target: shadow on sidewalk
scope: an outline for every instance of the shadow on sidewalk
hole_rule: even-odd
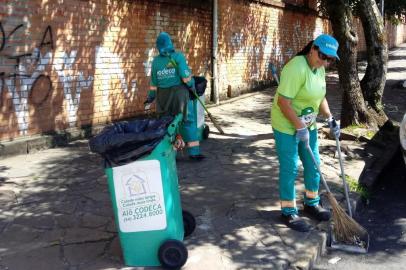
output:
[[[272,97],[269,93],[269,98],[260,101],[262,106],[252,110],[248,107],[235,105],[235,111],[224,112],[231,120],[221,121],[221,126],[230,127],[236,125],[231,132],[223,136],[215,130],[211,131],[212,136],[202,144],[203,152],[209,157],[200,163],[186,162],[186,156],[179,154],[178,175],[184,208],[191,211],[198,219],[197,230],[186,242],[192,252],[208,246],[216,250],[218,259],[225,258],[239,265],[240,270],[267,264],[271,268],[286,266],[290,258],[300,251],[309,234],[292,234],[279,220],[278,163],[275,151],[272,132],[256,129],[256,124],[269,125],[269,108]],[[1,256],[0,265],[11,260],[24,266],[38,264],[38,253],[44,250],[57,259],[51,263],[47,262],[52,269],[62,269],[67,265],[76,266],[80,269],[99,269],[109,267],[122,267],[121,252],[114,223],[113,212],[102,160],[98,155],[89,153],[86,141],[77,141],[64,148],[48,150],[27,156],[27,160],[20,160],[18,164],[0,165],[0,183],[1,193],[0,244]],[[341,95],[337,77],[330,77],[327,96],[334,114],[338,118],[341,107]],[[397,107],[396,117],[406,105],[406,91],[394,88],[384,92],[384,101]],[[297,195],[302,194],[303,186],[301,171],[297,183]],[[341,184],[329,183],[332,190],[342,190]],[[320,152],[330,151],[327,147]]]

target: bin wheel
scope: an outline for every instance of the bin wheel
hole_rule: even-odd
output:
[[[204,129],[203,130],[202,135],[203,139],[208,139],[210,131],[209,126],[205,125]]]
[[[184,236],[185,238],[191,235],[194,231],[196,227],[196,221],[193,215],[189,212],[185,210],[182,210],[182,214],[184,227]]]
[[[166,240],[160,247],[158,253],[158,258],[163,267],[167,269],[180,269],[186,262],[188,255],[188,254],[187,250],[185,246],[181,241],[177,240]]]

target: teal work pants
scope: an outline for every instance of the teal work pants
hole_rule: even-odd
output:
[[[304,203],[311,206],[318,205],[320,198],[318,195],[320,176],[317,169],[312,160],[304,143],[299,141],[296,136],[280,132],[274,129],[274,136],[277,154],[279,161],[279,192],[281,204],[282,214],[287,215],[294,214],[298,214],[296,203],[295,181],[298,173],[298,161],[300,157],[304,170],[304,181],[306,192],[304,200]],[[320,165],[318,146],[317,129],[309,130],[310,135],[309,143],[316,160]]]

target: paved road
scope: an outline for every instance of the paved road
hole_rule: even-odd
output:
[[[406,170],[402,159],[399,154],[391,167],[381,178],[375,189],[368,207],[359,218],[359,222],[368,230],[371,238],[369,254],[365,255],[346,254],[342,252],[334,251],[329,252],[327,256],[323,257],[316,266],[314,270],[357,270],[400,269],[406,269],[406,204]],[[335,264],[329,263],[329,260],[333,260],[339,258],[341,259]]]

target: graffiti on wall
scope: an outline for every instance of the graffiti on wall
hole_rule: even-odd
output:
[[[147,77],[151,76],[151,73],[152,63],[155,51],[154,48],[151,48],[146,50],[147,59],[146,60],[143,64],[144,68],[144,71]]]
[[[72,65],[75,61],[77,52],[73,51],[69,53],[63,52],[53,58],[52,52],[54,48],[53,32],[51,26],[47,26],[44,31],[40,43],[29,52],[25,51],[22,52],[14,47],[23,45],[18,34],[22,35],[24,28],[24,24],[20,24],[7,33],[1,21],[0,23],[0,31],[1,35],[0,50],[0,62],[2,63],[0,71],[0,97],[3,97],[2,93],[6,91],[10,93],[19,129],[21,135],[26,135],[29,127],[29,103],[34,106],[41,106],[51,95],[53,89],[53,85],[50,76],[45,73],[46,67],[56,61],[53,67],[57,73],[59,78],[63,85],[69,124],[71,126],[75,125],[78,106],[80,99],[80,94],[83,88],[89,88],[93,80],[93,76],[84,79],[83,72],[79,72],[74,77]],[[72,93],[73,89],[77,90],[73,98]],[[1,106],[3,102],[1,99]]]
[[[261,43],[254,43],[253,45],[247,46],[244,41],[248,38],[244,36],[244,33],[236,32],[231,35],[230,43],[233,48],[234,53],[233,54],[232,62],[238,62],[242,59],[249,59],[249,72],[251,80],[259,80],[261,76],[261,72],[263,68],[263,64],[261,63],[266,63],[268,61],[272,51],[272,47],[268,43],[268,35],[263,35],[259,38]]]
[[[314,39],[314,37],[322,33],[318,31],[313,31],[311,27],[304,27],[302,22],[298,20],[294,23],[293,28],[292,43],[290,43],[300,47],[295,48],[289,47],[286,54],[289,58],[291,58],[306,45],[309,41]],[[301,47],[300,44],[304,44]]]
[[[135,80],[132,80],[129,88],[125,78],[124,71],[121,67],[122,59],[119,55],[110,51],[109,48],[105,47],[98,46],[96,49],[96,70],[99,70],[101,75],[101,79],[103,82],[102,87],[102,91],[103,101],[102,99],[103,106],[109,106],[109,96],[110,86],[109,82],[115,77],[118,76],[118,79],[120,82],[121,89],[124,93],[126,97],[130,97],[130,94],[137,91],[137,85]]]
[[[24,135],[28,128],[28,100],[31,96],[30,93],[41,92],[42,99],[33,101],[39,105],[41,105],[49,95],[52,90],[52,83],[50,77],[43,73],[45,67],[50,61],[52,56],[50,51],[42,55],[41,49],[48,47],[53,50],[53,43],[52,28],[48,25],[43,34],[42,39],[37,48],[30,52],[14,52],[7,49],[13,46],[13,38],[19,34],[24,29],[24,25],[20,24],[16,26],[7,34],[1,21],[0,23],[0,32],[1,36],[0,47],[0,60],[1,64],[0,73],[0,97],[2,97],[3,91],[8,91],[11,95],[19,130]],[[2,99],[0,104],[3,105]],[[42,87],[36,87],[40,85]]]
[[[18,125],[18,129],[21,135],[26,135],[29,128],[30,119],[29,106],[41,106],[52,96],[53,84],[48,72],[55,71],[63,88],[64,104],[69,127],[76,126],[81,95],[84,90],[90,89],[95,78],[91,75],[85,76],[85,72],[77,70],[78,50],[54,52],[54,40],[52,27],[48,26],[44,29],[40,42],[28,52],[25,46],[30,37],[21,37],[27,34],[24,24],[20,24],[14,27],[8,27],[9,31],[7,31],[4,23],[0,22],[0,107],[4,105],[5,91],[11,95],[12,104],[8,111],[14,111]],[[124,71],[121,67],[122,58],[105,47],[98,46],[95,50],[95,68],[99,70],[102,84],[103,105],[109,105],[110,80],[117,78],[119,82],[119,87],[127,98],[137,90],[137,83],[133,79],[128,86],[125,78]],[[146,72],[149,67],[147,63]]]
[[[77,51],[73,50],[69,54],[65,52],[61,52],[60,55],[55,55],[54,68],[58,75],[59,79],[63,84],[64,93],[64,97],[67,104],[67,110],[69,125],[71,127],[75,125],[77,120],[77,113],[80,102],[80,98],[83,87],[89,89],[93,81],[93,76],[89,76],[85,78],[82,71],[77,72],[73,67],[77,57]]]
[[[262,64],[263,62],[267,62],[269,56],[265,54],[265,51],[267,47],[268,37],[267,35],[264,35],[260,37],[260,41],[259,46],[253,46],[251,56],[251,63],[252,61],[251,70],[251,79],[254,80],[258,80],[262,79],[260,77],[262,69]]]

